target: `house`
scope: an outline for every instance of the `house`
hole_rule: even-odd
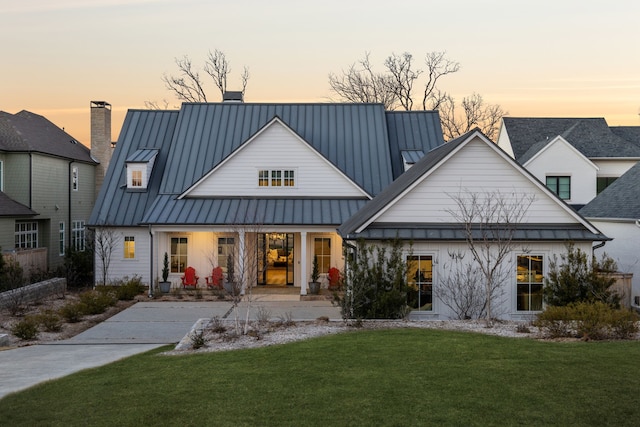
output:
[[[454,287],[456,274],[462,274],[465,285],[472,281],[467,266],[474,266],[467,241],[467,225],[478,245],[491,244],[487,255],[495,259],[497,241],[508,234],[511,238],[501,274],[502,286],[496,293],[494,316],[510,319],[524,319],[542,309],[542,291],[543,279],[554,256],[566,252],[565,242],[571,241],[579,248],[590,254],[593,242],[603,242],[609,239],[506,153],[476,129],[429,152],[342,225],[338,231],[344,240],[352,245],[359,239],[380,243],[386,239],[401,238],[405,243],[405,255],[410,262],[409,283],[419,290],[413,316],[440,319],[460,317],[451,299],[447,297],[447,289]],[[507,207],[498,217],[491,214],[483,215],[484,207],[495,209],[499,204]],[[461,221],[461,208],[479,213],[467,222]],[[511,222],[505,215],[512,215]]]
[[[608,255],[616,261],[619,271],[626,274],[632,274],[632,284],[631,295],[627,296],[629,301],[636,306],[640,306],[640,184],[640,164],[636,164],[629,170],[604,190],[593,200],[581,209],[580,213],[601,230],[609,236],[615,236],[614,240],[606,245],[604,249]]]
[[[505,117],[502,121],[497,144],[550,188],[566,202],[578,208],[588,203],[598,194],[640,160],[640,134],[632,127],[609,127],[604,118],[527,118]]]
[[[178,287],[186,267],[195,267],[202,286],[215,267],[220,266],[227,274],[230,266],[238,273],[251,266],[252,283],[262,286],[287,286],[300,288],[300,294],[306,294],[313,259],[317,257],[322,280],[326,283],[328,268],[343,266],[342,241],[336,229],[410,167],[415,158],[444,143],[437,112],[387,112],[378,104],[256,104],[235,101],[209,104],[184,103],[178,111],[129,110],[90,221],[98,237],[104,232],[115,237],[109,247],[110,263],[107,269],[96,255],[96,278],[106,282],[126,276],[139,275],[144,283],[156,283],[161,276],[162,261],[166,252],[170,261],[169,282]]]
[[[21,111],[15,114],[0,111],[0,245],[5,253],[10,252],[22,265],[25,270],[52,270],[62,265],[67,246],[83,251],[85,243],[85,226],[91,213],[96,195],[96,178],[100,156],[92,156],[91,150],[44,117],[27,111]],[[110,119],[108,132],[103,129],[102,134],[96,136],[93,144],[98,148],[101,144],[110,147]],[[110,117],[110,108],[106,110],[108,104],[104,103],[99,107],[95,107],[97,116]]]

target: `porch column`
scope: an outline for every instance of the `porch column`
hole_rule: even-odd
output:
[[[238,247],[239,254],[238,259],[238,269],[235,277],[240,277],[242,281],[241,285],[241,293],[244,294],[245,290],[245,285],[248,281],[247,273],[245,270],[245,254],[246,250],[245,245],[245,230],[238,230],[238,238],[239,242]]]
[[[301,239],[300,260],[300,280],[301,288],[300,295],[307,295],[307,232],[301,232],[300,235]]]

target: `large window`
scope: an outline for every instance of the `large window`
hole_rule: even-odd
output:
[[[433,257],[430,255],[413,255],[407,257],[408,268],[407,273],[407,281],[410,290],[408,296],[409,300],[408,302],[410,306],[416,309],[430,311],[433,309]]]
[[[597,194],[599,194],[610,185],[618,178],[616,177],[597,177]]]
[[[295,170],[283,170],[277,169],[275,170],[258,170],[258,187],[295,187]]]
[[[72,240],[71,244],[73,248],[77,251],[85,251],[85,220],[74,220],[72,224]]]
[[[563,200],[569,200],[571,197],[571,178],[568,176],[546,176],[546,184],[548,188],[556,194]]]
[[[542,311],[543,271],[543,255],[517,255],[517,269],[516,273],[517,277],[517,311]]]
[[[225,274],[228,272],[228,262],[235,262],[233,255],[235,250],[235,237],[218,237],[218,264],[222,269]]]
[[[59,222],[59,255],[64,257],[65,253],[65,223],[63,222]]]
[[[135,257],[135,237],[133,236],[125,236],[124,239],[124,258],[127,259],[134,259]]]
[[[31,249],[38,248],[38,222],[15,222],[15,248],[24,249]]]
[[[171,266],[171,273],[181,273],[185,270],[188,265],[187,254],[187,247],[188,239],[185,237],[172,237],[170,244],[171,258],[170,262]]]
[[[327,237],[323,237],[319,238],[314,238],[314,256],[316,256],[318,261],[319,271],[320,274],[326,274],[330,268],[331,258],[331,238]]]

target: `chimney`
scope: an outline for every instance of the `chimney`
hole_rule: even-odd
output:
[[[225,91],[223,95],[223,102],[236,103],[243,103],[243,92],[241,91]]]
[[[102,185],[113,151],[113,145],[111,139],[111,105],[104,101],[90,101],[91,113],[91,154],[94,159],[100,163],[96,166],[95,188],[96,199]]]

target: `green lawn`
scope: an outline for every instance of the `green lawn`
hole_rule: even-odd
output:
[[[446,331],[400,329],[376,331],[357,331],[273,347],[229,352],[170,357],[151,352],[44,384],[0,400],[0,425],[82,425],[135,426],[157,425],[230,426],[406,426],[429,425],[485,426],[489,425],[636,426],[640,419],[640,342],[553,343]]]

